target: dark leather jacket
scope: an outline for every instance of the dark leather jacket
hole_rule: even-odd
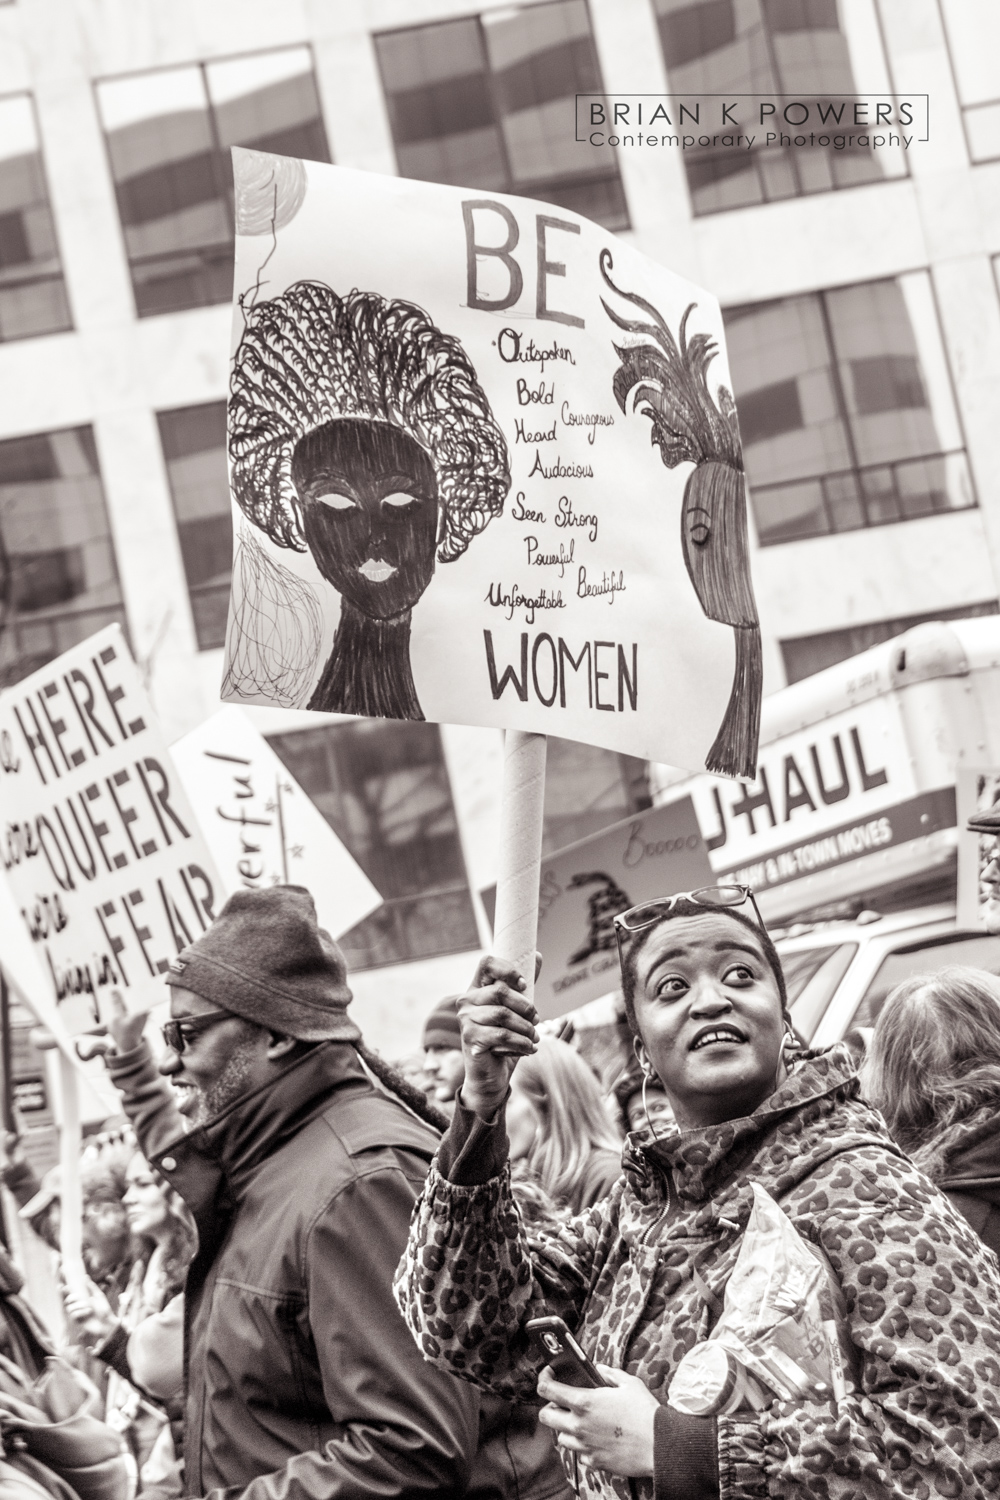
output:
[[[424,1362],[391,1297],[392,1275],[405,1245],[411,1212],[438,1142],[436,1133],[370,1079],[352,1047],[326,1042],[291,1064],[274,1082],[238,1100],[212,1121],[186,1135],[169,1086],[157,1075],[145,1046],[114,1060],[111,1066],[144,1152],[188,1203],[197,1221],[201,1245],[186,1287],[186,1494],[245,1500],[338,1500],[342,1496],[452,1495],[546,1497],[565,1493],[549,1434],[527,1409],[503,1404],[482,1415],[480,1397],[472,1388]]]

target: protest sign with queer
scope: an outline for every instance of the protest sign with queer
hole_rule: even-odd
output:
[[[208,929],[222,895],[218,877],[119,627],[111,625],[0,695],[0,808],[3,869],[48,987],[47,997],[70,1034],[86,1030],[107,1018],[100,1001],[117,988],[131,1009],[144,1009],[164,1000],[163,973],[180,950]]]
[[[280,884],[305,885],[314,897],[320,924],[338,938],[382,903],[380,894],[324,818],[244,712],[235,706],[226,706],[171,747],[171,755],[212,852],[226,894]]]
[[[501,727],[555,734],[692,769],[751,775],[755,766],[761,686],[760,639],[750,577],[742,458],[717,300],[571,211],[526,200],[235,150],[237,243],[228,447],[235,522],[234,571],[223,696],[231,701]]]
[[[620,978],[614,916],[643,901],[716,884],[691,798],[686,797],[635,815],[542,859],[537,940],[543,963],[534,990],[534,1002],[542,1018],[559,1015],[619,987]],[[495,888],[483,892],[484,903],[492,917]]]

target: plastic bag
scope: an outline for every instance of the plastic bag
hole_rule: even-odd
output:
[[[765,1408],[775,1399],[839,1403],[855,1387],[852,1344],[847,1332],[842,1290],[822,1250],[802,1238],[779,1206],[761,1187],[753,1185],[754,1203],[734,1270],[726,1288],[723,1314],[708,1339],[692,1348],[677,1368],[668,1393],[668,1404],[690,1415]]]

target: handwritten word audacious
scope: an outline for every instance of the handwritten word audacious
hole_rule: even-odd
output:
[[[501,582],[490,585],[485,601],[494,607],[503,609],[508,620],[512,620],[516,609],[525,609],[526,624],[534,624],[536,610],[562,609],[566,608],[561,591],[551,591],[543,588],[535,595],[525,595],[518,584],[505,588]]]

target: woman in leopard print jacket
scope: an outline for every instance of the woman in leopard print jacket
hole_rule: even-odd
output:
[[[516,1056],[534,1050],[534,1014],[515,969],[487,958],[460,1007],[466,1075],[455,1116],[414,1214],[408,1250],[397,1274],[397,1299],[426,1359],[506,1398],[545,1398],[541,1420],[553,1429],[582,1490],[593,1496],[715,1500],[814,1497],[818,1500],[929,1500],[940,1495],[980,1500],[1000,1494],[1000,1269],[967,1223],[891,1141],[879,1116],[859,1099],[854,1060],[842,1046],[823,1053],[790,1051],[781,963],[765,931],[738,910],[707,909],[702,894],[661,904],[652,921],[623,933],[623,986],[640,1064],[667,1091],[680,1128],[669,1136],[633,1135],[626,1144],[622,1179],[608,1198],[555,1232],[524,1229],[511,1195],[503,1105]],[[715,1417],[684,1417],[665,1403],[679,1359],[713,1327],[750,1212],[753,1181],[762,1184],[804,1235],[822,1247],[844,1291],[859,1386],[837,1405],[808,1401]],[[525,1322],[547,1314],[561,1315],[612,1386],[583,1392],[556,1381],[527,1342]]]

